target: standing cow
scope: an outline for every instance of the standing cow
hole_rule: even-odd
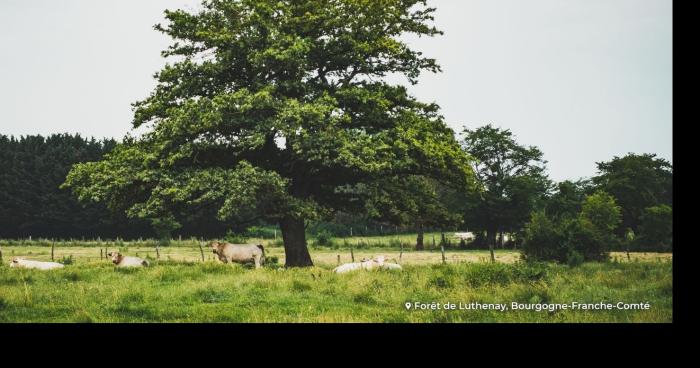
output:
[[[260,268],[263,263],[265,258],[264,253],[264,247],[261,245],[223,243],[215,241],[210,244],[213,253],[217,255],[218,259],[224,263],[245,263],[254,262],[256,269]]]
[[[108,256],[111,257],[112,262],[118,267],[138,267],[149,266],[149,261],[136,257],[129,256],[125,256],[116,251],[112,253],[108,253]]]

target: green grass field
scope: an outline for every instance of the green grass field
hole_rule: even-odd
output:
[[[73,262],[61,270],[42,271],[7,268],[11,256],[22,256],[30,259],[50,260],[51,246],[41,242],[22,244],[0,242],[4,262],[0,269],[0,322],[544,322],[672,322],[672,254],[632,254],[631,263],[625,254],[612,254],[613,261],[605,263],[586,263],[578,267],[550,264],[527,264],[518,261],[518,252],[497,250],[497,264],[488,263],[488,252],[479,250],[447,250],[445,265],[439,251],[433,250],[419,252],[380,246],[353,250],[355,258],[383,254],[404,266],[404,271],[362,271],[339,275],[332,273],[340,254],[341,262],[350,262],[350,249],[315,248],[311,250],[316,267],[305,269],[283,269],[283,248],[266,243],[267,257],[278,257],[278,263],[256,270],[247,266],[219,264],[205,251],[205,263],[196,243],[182,241],[160,249],[160,257],[147,269],[118,270],[99,256],[104,244],[74,243],[57,245],[53,254],[56,261],[71,256]],[[553,311],[442,309],[445,303],[468,305],[472,303],[506,304],[510,308],[512,302],[545,306],[557,303],[649,303],[649,309],[611,310],[561,310]],[[110,244],[109,251],[120,249],[127,254],[155,258],[154,242]],[[415,302],[441,305],[440,310],[407,310],[405,304]]]

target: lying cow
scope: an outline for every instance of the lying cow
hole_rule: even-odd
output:
[[[108,256],[111,257],[112,262],[118,267],[141,267],[150,265],[148,261],[137,257],[129,256],[125,256],[116,251],[112,253],[108,253]]]
[[[264,262],[265,257],[264,252],[264,247],[261,245],[223,243],[215,241],[210,244],[213,253],[217,255],[218,259],[224,263],[247,263],[254,262],[256,269],[261,267]]]
[[[38,261],[28,260],[21,258],[15,257],[11,260],[10,267],[24,268],[44,270],[48,270],[62,268],[65,266],[61,263],[51,262],[44,262]]]
[[[385,263],[385,256],[377,256],[376,258],[370,259],[363,258],[360,262],[344,264],[335,268],[332,272],[339,273],[344,273],[356,270],[364,269],[369,270],[377,268],[382,269],[400,270],[403,268],[399,265],[394,263]]]

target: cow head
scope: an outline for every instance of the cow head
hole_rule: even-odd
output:
[[[217,241],[214,241],[210,243],[209,246],[214,254],[218,254],[219,252],[221,243]]]
[[[382,255],[374,257],[373,261],[379,264],[379,265],[383,265],[385,261],[385,256]]]
[[[119,264],[123,258],[123,256],[118,252],[111,252],[107,254],[111,259],[114,264]]]
[[[19,264],[20,258],[17,257],[13,257],[11,260],[10,265],[8,266],[13,267],[17,267]]]

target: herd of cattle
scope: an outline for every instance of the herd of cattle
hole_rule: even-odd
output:
[[[260,245],[222,243],[214,240],[209,246],[213,252],[222,263],[254,263],[256,269],[261,267],[264,263],[265,259],[264,247]],[[387,263],[384,256],[377,256],[371,259],[364,258],[359,262],[347,263],[334,268],[332,272],[339,273],[344,273],[357,270],[386,269],[393,270],[401,270],[401,266],[395,263]],[[53,262],[45,262],[25,259],[20,257],[14,257],[10,263],[10,267],[46,270],[61,268],[65,267],[64,264]],[[107,253],[116,267],[146,267],[150,265],[148,261],[137,257],[130,256],[126,256],[118,252]]]

